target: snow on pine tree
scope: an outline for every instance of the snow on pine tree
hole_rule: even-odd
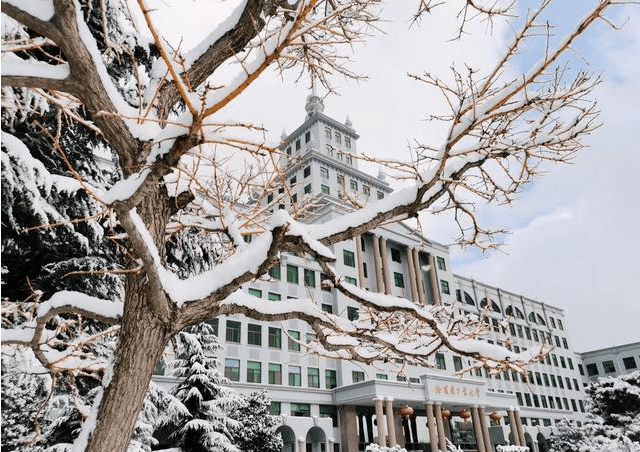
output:
[[[272,415],[269,409],[270,401],[270,397],[265,390],[241,396],[243,404],[235,408],[230,414],[233,419],[237,420],[241,427],[233,431],[233,439],[236,446],[243,452],[281,452],[283,444],[282,437],[276,430],[280,424],[279,417]]]
[[[550,441],[552,452],[640,452],[640,370],[632,373],[615,377],[603,377],[590,384],[586,391],[589,398],[587,420],[580,426],[574,421],[565,421],[558,426],[558,431],[553,434]]]
[[[244,404],[238,393],[223,385],[228,382],[218,368],[218,359],[214,356],[219,347],[212,325],[206,323],[202,323],[179,333],[176,337],[176,359],[167,363],[167,368],[173,375],[181,380],[172,392],[175,397],[186,408],[186,414],[177,404],[162,414],[164,418],[161,429],[173,444],[178,446],[186,452],[211,452],[215,451],[240,452],[233,442],[233,432],[241,428],[241,424],[229,416],[234,409]]]
[[[61,232],[44,229],[46,252],[60,257],[46,266],[52,276],[70,271],[70,242],[83,253],[74,263],[102,272],[110,266],[87,265],[86,255],[104,249],[97,242],[112,240],[90,222],[69,225],[63,204],[54,201],[50,193],[74,203],[80,196],[69,175],[37,164],[33,152],[42,145],[41,158],[52,158],[47,138],[66,154],[85,188],[119,228],[117,255],[126,270],[121,298],[104,292],[121,288],[98,286],[100,295],[87,295],[85,285],[62,291],[57,278],[39,278],[48,284],[37,309],[23,322],[3,323],[3,352],[27,347],[51,376],[64,372],[72,384],[73,371],[100,376],[107,367],[106,355],[114,363],[75,447],[90,452],[124,452],[129,445],[154,367],[167,345],[185,328],[225,315],[242,314],[259,321],[300,319],[317,334],[310,351],[326,357],[371,363],[400,359],[410,364],[433,366],[433,357],[442,346],[496,370],[521,370],[526,364],[538,361],[546,349],[516,352],[480,339],[488,330],[480,318],[457,318],[455,306],[417,304],[406,298],[368,292],[346,282],[335,272],[333,247],[387,223],[413,220],[422,212],[453,214],[460,228],[459,244],[491,248],[502,231],[483,228],[470,199],[509,203],[546,162],[566,162],[582,148],[581,138],[598,128],[597,110],[590,96],[599,79],[587,73],[566,71],[564,56],[583,32],[604,17],[616,0],[600,0],[574,22],[566,37],[545,41],[539,30],[554,30],[547,22],[550,1],[543,1],[523,20],[515,12],[525,10],[516,2],[490,7],[460,1],[458,32],[466,31],[470,19],[513,20],[515,35],[502,54],[485,68],[469,68],[439,78],[428,68],[414,79],[444,95],[450,112],[425,112],[425,116],[444,121],[448,131],[438,141],[414,145],[412,161],[383,161],[403,178],[402,189],[321,225],[309,225],[279,209],[265,208],[270,196],[291,195],[288,179],[280,171],[278,143],[265,143],[264,128],[230,116],[240,96],[270,67],[308,77],[331,92],[334,75],[358,78],[349,67],[348,52],[369,35],[382,14],[379,0],[251,0],[221,3],[225,14],[211,15],[211,27],[194,49],[168,48],[146,0],[40,0],[36,1],[2,0],[2,11],[21,31],[18,41],[3,35],[2,85],[4,107],[13,103],[28,106],[43,128],[30,121],[24,134],[9,125],[3,163],[16,169],[7,172],[7,217],[20,231],[22,213],[34,207],[33,217],[46,224],[65,219]],[[262,301],[242,292],[242,286],[263,276],[276,264],[282,252],[311,256],[335,289],[369,316],[366,327],[320,309],[313,298],[300,298],[295,305]],[[82,165],[99,149],[113,154],[118,181],[102,190]],[[33,269],[20,267],[22,246],[2,243],[11,264],[4,270],[15,294],[31,294],[22,276]],[[208,237],[203,248],[177,237],[173,251],[168,243],[185,227]],[[416,0],[414,22],[427,21],[427,13],[443,2]],[[99,146],[82,146],[85,136],[75,131],[72,121],[93,131]],[[409,54],[443,43],[403,40]],[[31,247],[22,261],[40,262],[39,247]],[[520,57],[535,62],[525,74],[520,74]],[[191,423],[205,432],[213,420]],[[187,169],[186,160],[209,173]],[[95,335],[83,328],[94,319]],[[58,359],[62,352],[68,367],[60,368]],[[243,243],[242,234],[252,234],[251,243]],[[211,262],[201,266],[200,251]],[[186,180],[187,193],[175,188]],[[76,319],[76,328],[67,328],[69,319]],[[117,334],[113,351],[108,339]],[[19,176],[27,179],[23,188],[18,185]],[[31,102],[36,94],[47,100]],[[67,234],[56,242],[54,234]],[[403,331],[390,325],[407,325]]]

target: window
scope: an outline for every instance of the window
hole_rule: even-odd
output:
[[[526,406],[532,406],[531,401],[531,397],[529,393],[524,393],[525,402]]]
[[[262,334],[261,329],[261,325],[253,324],[248,324],[248,330],[247,341],[249,345],[254,345],[261,346],[261,340]]]
[[[240,343],[241,337],[241,324],[237,321],[227,320],[226,325],[226,331],[225,340],[228,342]]]
[[[357,285],[357,279],[352,277],[346,276],[345,277],[345,281],[350,284]]]
[[[341,134],[337,131],[334,132],[335,141],[340,144],[341,144],[342,140],[342,138]]]
[[[309,417],[310,415],[310,404],[306,403],[292,403],[290,404],[291,410],[291,416]]]
[[[281,269],[280,264],[278,264],[276,265],[270,269],[268,273],[270,277],[274,279],[279,280],[281,279]]]
[[[353,251],[343,250],[343,261],[344,265],[351,267],[355,267],[355,257]]]
[[[377,373],[376,375],[376,379],[383,380],[388,380],[388,378],[387,374]]]
[[[252,235],[245,235],[242,237],[244,242],[247,243],[251,243],[252,241]]]
[[[328,179],[329,177],[329,172],[327,168],[323,167],[321,167],[320,170],[320,174],[322,178]]]
[[[308,143],[311,139],[311,135],[310,131],[307,131],[305,134],[305,143]]]
[[[288,380],[289,386],[301,386],[301,368],[302,367],[298,366],[289,365],[288,368]]]
[[[529,327],[524,327],[524,329],[525,335],[528,340],[530,340],[532,339],[531,335],[531,331]]]
[[[574,368],[573,362],[572,362],[571,358],[567,358],[568,365],[571,370],[575,369]]]
[[[566,338],[564,336],[562,339],[563,346],[565,349],[569,349],[568,344],[568,342]]]
[[[298,284],[298,277],[299,279],[298,272],[298,267],[288,264],[287,265],[287,282],[295,284]]]
[[[320,279],[321,289],[325,291],[331,292],[332,288],[332,287],[329,281],[327,281],[327,284],[323,284],[324,281],[329,279],[328,278],[328,277],[325,273],[321,273],[320,275]]]
[[[336,387],[337,386],[336,371],[327,369],[325,371],[325,378],[326,388],[328,389],[332,389]]]
[[[358,188],[358,184],[357,181],[351,179],[350,182],[350,187],[351,191],[356,192],[357,192]]]
[[[410,377],[409,380],[410,383],[417,383],[419,384],[421,382],[419,378],[415,377]]]
[[[560,356],[560,359],[561,367],[566,368],[566,362],[564,357],[562,356]]]
[[[516,392],[517,402],[518,400],[518,405],[522,406],[523,405],[522,394],[520,392]]]
[[[343,160],[343,152],[339,151],[337,153],[337,159],[341,161]]]
[[[319,414],[321,418],[332,418],[333,427],[338,427],[338,423],[337,408],[332,405],[322,405],[322,403],[319,407]]]
[[[551,384],[553,387],[557,387],[557,384],[556,379],[554,375],[550,375]]]
[[[249,294],[259,298],[263,297],[262,296],[262,291],[258,289],[253,288],[249,288],[248,291]]]
[[[280,301],[281,299],[281,295],[277,293],[268,292],[268,300],[273,301]]]
[[[269,384],[273,384],[282,385],[282,368],[281,364],[269,363],[269,372],[268,376],[269,380]]]
[[[440,280],[441,288],[443,293],[448,294],[450,294],[449,284],[448,282],[444,280]]]
[[[346,147],[350,149],[351,147],[351,141],[350,137],[345,136],[345,143]]]
[[[298,331],[289,330],[288,333],[288,350],[293,351],[300,351],[300,342],[299,344],[300,336],[300,332]]]
[[[557,323],[558,327],[560,330],[564,330],[562,322],[560,319],[557,319]]]
[[[552,317],[549,318],[550,323],[553,328],[556,328],[555,319]]]
[[[634,369],[638,368],[637,367],[635,360],[633,356],[629,356],[631,357],[626,357],[622,359],[625,369],[627,370]]]
[[[359,317],[359,313],[358,308],[349,306],[348,308],[347,306],[347,315],[349,320],[354,321],[352,320],[357,320]]]
[[[557,378],[558,386],[560,389],[564,389],[564,384],[561,376],[558,376]]]
[[[297,180],[297,179],[294,175],[290,180],[290,186],[292,187],[296,184]]]
[[[247,382],[252,383],[261,383],[261,362],[247,361]]]
[[[377,199],[383,199],[384,197],[384,192],[380,191],[377,191]]]
[[[545,395],[541,395],[540,397],[542,406],[544,408],[548,408],[547,399]]]
[[[325,137],[330,139],[332,135],[330,127],[326,127],[325,125]]]
[[[578,367],[580,375],[584,376],[584,369],[582,364],[578,364]]]
[[[339,185],[343,187],[345,182],[344,175],[340,175],[340,173],[337,177],[337,181]]]
[[[602,365],[605,373],[612,373],[616,371],[615,368],[614,364],[612,360],[602,361]]]
[[[543,375],[544,385],[548,387],[550,385],[549,380],[549,378],[547,374],[545,372]]]
[[[558,347],[562,346],[560,344],[560,340],[558,336],[554,336],[556,346]]]
[[[399,287],[404,288],[404,284],[403,275],[400,273],[394,272],[394,283],[396,287]]]
[[[363,187],[363,194],[369,196],[370,194],[370,187],[365,185]]]
[[[391,255],[392,261],[396,262],[401,263],[401,254],[399,249],[395,248],[391,248]]]
[[[580,391],[580,387],[578,383],[577,379],[574,378],[573,381],[574,386],[574,390],[579,391]]]
[[[328,144],[326,146],[326,150],[327,154],[331,157],[333,157],[333,149],[332,145]]]
[[[321,193],[326,194],[330,194],[330,189],[329,187],[325,185],[321,185]]]
[[[585,411],[584,404],[582,400],[578,400],[579,408],[580,406],[580,411],[584,413]]]
[[[240,360],[236,359],[225,358],[225,371],[224,373],[225,377],[231,381],[240,381]]]
[[[540,373],[539,372],[535,372],[535,377],[537,386],[538,385],[542,385],[542,378]]]
[[[445,259],[443,257],[437,256],[436,259],[437,266],[439,270],[446,271]]]
[[[444,355],[440,353],[436,353],[435,360],[436,360],[436,364],[439,369],[446,370],[446,364]]]
[[[364,261],[362,264],[362,269],[364,278],[368,278],[368,274],[367,265]]]
[[[299,138],[297,141],[296,139],[295,146],[296,150],[300,150],[301,146],[301,143]]]
[[[312,189],[312,185],[310,184],[309,184],[304,187],[304,193],[307,194],[311,193]]]
[[[291,147],[292,146],[290,146],[286,148],[286,153],[287,155],[291,155],[292,152]]]
[[[352,371],[352,382],[355,383],[360,382],[365,380],[365,375],[363,371]]]
[[[539,339],[537,330],[533,329],[532,332],[533,340],[537,342],[539,342]]]
[[[280,415],[281,413],[281,402],[276,402],[272,401],[270,404],[269,408],[269,412],[273,415]]]
[[[310,166],[308,166],[304,168],[303,173],[303,177],[305,178],[309,176],[310,176]]]
[[[332,313],[333,313],[333,306],[329,304],[322,304],[322,306],[321,307],[323,312]]]
[[[268,345],[270,348],[274,348],[281,349],[281,328],[269,327],[268,334]]]
[[[314,270],[304,269],[304,277],[305,285],[309,287],[315,288],[316,286],[316,281],[315,274]]]
[[[309,369],[308,367],[308,386],[312,388],[318,388],[320,387],[319,374],[319,369],[310,367]]]
[[[552,354],[552,358],[553,364],[555,367],[558,367],[558,363],[557,356],[554,354]]]
[[[209,321],[206,322],[211,325],[213,329],[213,334],[216,336],[218,336],[219,325],[219,321],[217,318]]]
[[[455,371],[459,371],[462,370],[463,367],[462,358],[458,356],[454,356],[453,359],[454,367]]]

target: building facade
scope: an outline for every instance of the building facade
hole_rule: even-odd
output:
[[[490,452],[499,444],[526,444],[534,451],[544,451],[551,428],[563,418],[582,419],[585,410],[578,356],[572,350],[566,330],[566,320],[561,309],[453,273],[447,247],[422,237],[402,223],[381,226],[356,239],[334,245],[336,271],[348,282],[368,290],[404,297],[422,304],[432,304],[438,300],[458,306],[462,313],[481,314],[487,306],[493,332],[486,340],[497,341],[500,322],[507,322],[515,352],[538,348],[544,343],[556,346],[545,361],[530,366],[525,376],[512,371],[494,374],[478,369],[459,377],[453,374],[474,364],[468,359],[443,350],[434,357],[434,369],[391,362],[374,366],[329,359],[306,353],[304,344],[314,339],[312,331],[303,321],[260,322],[240,316],[222,317],[214,321],[224,350],[220,358],[233,387],[245,392],[266,388],[272,397],[271,411],[282,418],[281,430],[287,452],[363,451],[367,443],[398,444],[410,450],[446,450],[446,438],[466,449]],[[286,182],[267,197],[265,209],[286,209],[302,213],[305,222],[322,223],[353,209],[355,204],[386,197],[392,190],[382,173],[375,177],[359,169],[356,131],[348,119],[343,123],[325,115],[322,101],[312,94],[307,100],[305,122],[292,133],[283,137],[281,148],[286,158]],[[245,291],[268,302],[313,298],[321,309],[353,320],[359,317],[358,308],[333,288],[322,286],[323,276],[319,265],[307,256],[283,254],[278,265],[266,277],[247,285]]]
[[[640,342],[636,342],[628,344],[589,351],[578,354],[582,362],[580,366],[580,371],[586,384],[602,376],[613,377],[630,373],[637,370],[640,365]]]

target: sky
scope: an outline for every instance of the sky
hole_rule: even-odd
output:
[[[573,69],[579,66],[601,75],[602,82],[595,91],[603,125],[584,141],[587,146],[570,165],[548,166],[549,171],[526,188],[511,206],[477,205],[483,224],[510,230],[500,251],[484,255],[473,249],[450,248],[454,272],[564,309],[573,349],[581,352],[640,340],[640,296],[634,282],[640,277],[640,185],[638,174],[640,167],[640,76],[640,6],[630,5],[613,10],[609,17],[619,30],[600,22],[579,39],[569,61]],[[358,150],[377,157],[411,158],[408,144],[416,141],[438,145],[445,129],[424,120],[430,115],[447,111],[440,96],[424,84],[409,79],[406,74],[430,72],[447,79],[452,65],[487,71],[504,49],[513,29],[505,23],[495,22],[490,34],[486,23],[474,23],[460,40],[455,41],[455,10],[445,4],[423,19],[418,27],[409,22],[418,1],[405,0],[388,4],[381,13],[385,20],[366,42],[354,46],[349,68],[369,78],[358,82],[334,78],[336,93],[325,97],[325,113],[341,121],[349,117],[359,135]],[[308,78],[296,83],[297,73],[280,76],[272,71],[250,86],[225,112],[227,119],[250,121],[268,128],[267,137],[275,144],[283,130],[291,132],[305,119],[304,103],[309,91]],[[164,0],[157,5],[165,10],[155,16],[159,27],[174,42],[181,38],[186,49],[203,39],[221,14],[215,9],[225,5],[218,1],[192,1]],[[423,215],[423,231],[429,239],[452,245],[457,231],[446,216]],[[550,17],[558,22],[557,36],[585,13],[584,7],[595,1],[561,0]],[[513,73],[524,72],[535,58],[524,53]],[[212,14],[202,13],[211,7]],[[377,168],[366,168],[376,174]]]

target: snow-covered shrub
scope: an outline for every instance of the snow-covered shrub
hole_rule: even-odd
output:
[[[373,443],[366,446],[365,452],[407,452],[406,449],[398,445],[390,447],[377,445],[379,444],[377,444]]]
[[[529,452],[529,448],[525,446],[507,445],[497,445],[496,448],[497,448],[497,452]]]

